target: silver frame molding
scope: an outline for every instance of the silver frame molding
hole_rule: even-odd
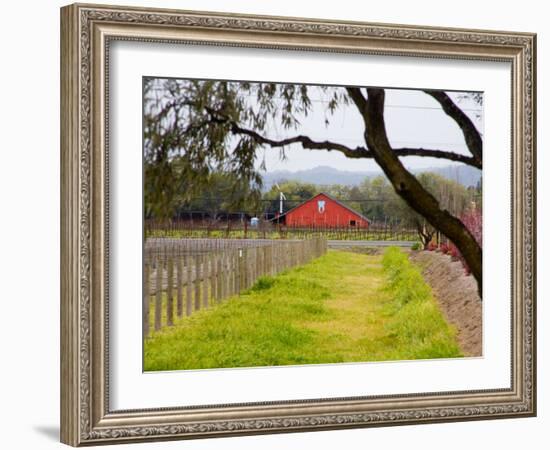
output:
[[[305,431],[361,427],[534,416],[536,412],[536,291],[535,130],[536,34],[457,29],[213,13],[76,4],[61,8],[61,441],[74,446],[157,440]],[[310,400],[148,410],[114,411],[109,409],[108,386],[108,282],[108,109],[108,69],[109,43],[114,40],[221,45],[228,46],[442,58],[507,61],[512,67],[512,248],[512,324],[511,387],[507,389]]]

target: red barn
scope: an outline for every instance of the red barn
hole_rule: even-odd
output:
[[[283,223],[288,227],[316,227],[339,228],[347,227],[358,228],[368,228],[370,220],[325,193],[319,193],[312,198],[291,209],[279,217],[275,219],[276,222]]]

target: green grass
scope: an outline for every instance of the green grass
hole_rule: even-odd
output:
[[[389,352],[390,359],[395,359],[392,354],[399,355],[405,359],[415,359],[453,357],[463,356],[457,343],[456,336],[456,329],[446,322],[432,294],[431,289],[424,280],[419,269],[410,262],[407,256],[397,248],[391,247],[385,253],[383,259],[383,266],[387,276],[387,280],[385,289],[392,300],[385,306],[385,313],[392,319],[386,324],[387,338],[391,340],[393,347],[393,351]]]
[[[389,249],[384,256],[332,251],[304,266],[289,270],[275,277],[263,277],[247,292],[206,310],[200,311],[189,317],[177,320],[175,327],[167,327],[153,334],[145,343],[144,365],[146,371],[164,370],[220,368],[415,359],[461,356],[456,340],[455,332],[445,321],[427,286],[418,271],[398,249]]]

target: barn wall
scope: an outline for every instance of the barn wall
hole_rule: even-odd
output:
[[[326,196],[321,194],[306,202],[286,214],[286,225],[292,227],[307,227],[311,226],[322,227],[350,227],[350,221],[355,221],[355,228],[368,228],[368,222],[358,215]],[[325,200],[325,206],[324,212],[319,212],[318,203],[319,200]]]

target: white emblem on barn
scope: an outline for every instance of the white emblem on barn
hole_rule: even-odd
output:
[[[318,200],[318,209],[319,213],[324,213],[325,209],[325,205],[326,201],[324,200]]]

